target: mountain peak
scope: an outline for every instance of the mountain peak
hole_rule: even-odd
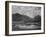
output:
[[[33,19],[25,15],[22,15],[18,13],[12,15],[12,20],[15,21],[26,21],[31,20]]]
[[[14,14],[17,15],[21,15],[18,13]]]

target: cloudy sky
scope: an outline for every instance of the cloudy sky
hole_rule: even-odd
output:
[[[26,15],[33,18],[34,16],[41,15],[41,7],[37,7],[31,6],[20,6],[12,5],[12,14],[18,13],[24,15]]]

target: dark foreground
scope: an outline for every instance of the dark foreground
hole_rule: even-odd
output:
[[[25,30],[40,30],[41,29],[41,25],[37,25],[37,23],[29,23],[25,24],[19,23],[13,23],[12,26],[12,31],[16,31]]]

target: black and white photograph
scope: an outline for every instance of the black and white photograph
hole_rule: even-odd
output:
[[[9,6],[8,10],[7,8],[8,12],[7,11],[8,14],[6,15],[9,15],[9,32],[10,36],[12,34],[18,34],[16,35],[21,34],[31,34],[35,33],[33,34],[37,33],[35,34],[40,33],[44,33],[44,16],[45,18],[44,13],[44,3],[37,3],[25,2],[26,3],[22,2],[9,2],[7,6]]]
[[[20,6],[12,5],[12,31],[16,31],[17,29],[17,31],[22,30],[40,30],[41,28],[41,7],[29,6]]]

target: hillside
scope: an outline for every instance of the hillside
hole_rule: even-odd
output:
[[[22,15],[18,13],[14,14],[12,14],[12,21],[21,21],[28,22],[32,22],[32,18],[29,17],[25,15]]]

